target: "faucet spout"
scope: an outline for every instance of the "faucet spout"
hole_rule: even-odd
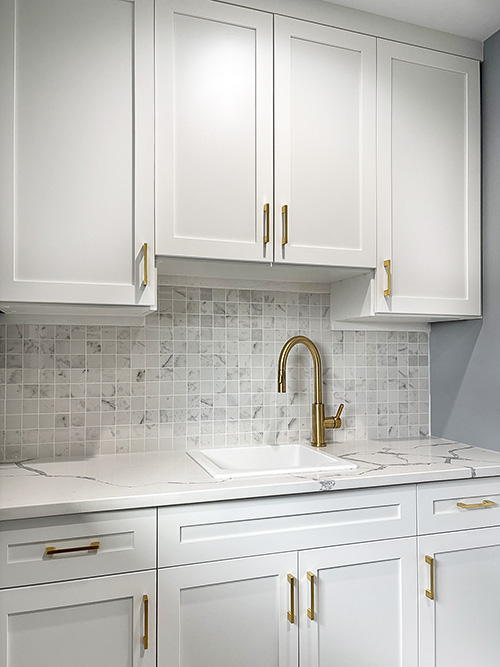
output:
[[[311,354],[313,362],[314,372],[314,402],[312,406],[312,438],[311,442],[312,446],[326,446],[325,435],[325,428],[339,428],[341,425],[340,415],[344,406],[341,404],[337,413],[336,417],[325,418],[324,407],[322,400],[322,369],[321,358],[318,350],[314,343],[308,338],[304,336],[294,336],[285,343],[280,353],[278,363],[278,393],[286,393],[286,366],[289,353],[294,346],[300,343],[304,344]]]
[[[294,336],[285,343],[280,353],[278,364],[278,393],[286,393],[286,366],[289,353],[296,345],[301,343],[305,345],[311,354],[314,368],[314,403],[322,403],[322,386],[321,382],[322,370],[321,358],[318,350],[315,344],[308,338],[304,336]]]

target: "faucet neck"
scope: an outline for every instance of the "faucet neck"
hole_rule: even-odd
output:
[[[286,365],[289,353],[294,346],[300,343],[304,344],[311,354],[313,362],[314,372],[314,404],[322,404],[322,370],[320,354],[314,343],[308,338],[304,336],[294,336],[287,341],[281,350],[278,362],[278,392],[282,393],[286,392]]]

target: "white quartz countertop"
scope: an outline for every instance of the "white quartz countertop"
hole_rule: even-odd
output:
[[[500,452],[430,437],[417,439],[366,441],[353,441],[328,445],[325,451],[358,465],[357,469],[326,473],[288,474],[223,480],[215,480],[184,452],[177,451],[107,455],[92,458],[37,460],[0,465],[0,520],[133,508],[139,508],[224,500],[360,488],[434,481],[500,476]]]

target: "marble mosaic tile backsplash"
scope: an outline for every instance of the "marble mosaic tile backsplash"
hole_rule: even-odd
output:
[[[277,360],[281,347],[290,336],[301,334],[309,337],[318,345],[323,361],[323,397],[328,415],[335,412],[340,401],[345,403],[342,430],[326,432],[329,440],[419,436],[429,434],[429,398],[428,337],[427,333],[330,331],[329,293],[317,293],[159,285],[159,312],[148,317],[146,327],[0,324],[0,460],[54,456],[62,457],[126,452],[310,441],[313,363],[304,345],[293,349],[288,360],[287,394],[277,394]]]

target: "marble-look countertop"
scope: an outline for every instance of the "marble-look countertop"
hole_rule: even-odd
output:
[[[106,455],[82,459],[68,459],[34,460],[0,465],[0,520],[133,508],[140,508],[222,500],[341,490],[422,482],[500,476],[500,452],[430,437],[416,439],[344,442],[330,445],[323,450],[358,465],[356,469],[325,473],[289,474],[215,480],[184,452],[177,451]]]

